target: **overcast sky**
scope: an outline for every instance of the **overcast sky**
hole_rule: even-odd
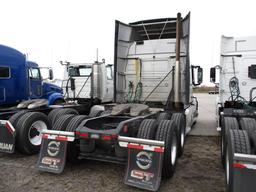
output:
[[[256,35],[256,27],[255,23],[256,15],[256,7],[252,0],[246,0],[240,1],[232,0],[214,0],[210,1],[204,0],[181,0],[177,1],[171,0],[94,0],[92,1],[80,0],[0,0],[0,43],[17,49],[29,55],[29,59],[37,62],[42,66],[53,66],[55,77],[62,78],[62,70],[59,63],[60,60],[67,60],[73,62],[92,62],[96,60],[96,49],[99,48],[99,58],[105,58],[107,63],[113,63],[114,49],[114,20],[118,20],[127,23],[144,19],[148,19],[168,17],[176,17],[177,12],[181,12],[183,17],[191,10],[191,33],[190,52],[191,64],[196,65],[201,65],[204,69],[204,84],[209,84],[209,67],[219,64],[219,52],[221,35],[230,36],[249,36]]]

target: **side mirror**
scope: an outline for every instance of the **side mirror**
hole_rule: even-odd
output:
[[[199,66],[193,66],[192,64],[192,84],[195,86],[197,86],[201,84],[203,80],[203,69]]]
[[[216,81],[216,69],[217,68],[213,67],[211,68],[210,69],[210,82],[215,83]]]
[[[53,75],[53,70],[51,69],[49,69],[49,79],[52,80],[53,80],[54,76]]]

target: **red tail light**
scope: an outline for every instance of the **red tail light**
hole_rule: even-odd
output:
[[[102,140],[109,141],[113,139],[117,139],[119,137],[116,135],[102,135],[101,138]]]
[[[89,138],[89,133],[86,133],[76,132],[76,135],[80,135],[78,136],[85,138]]]
[[[128,133],[128,125],[124,125],[123,130],[124,133]]]
[[[247,168],[245,165],[237,163],[234,163],[233,166],[234,168],[238,168],[242,169]]]
[[[102,140],[108,141],[112,140],[111,135],[102,135],[101,139],[102,137]]]

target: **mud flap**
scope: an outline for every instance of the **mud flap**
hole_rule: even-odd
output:
[[[255,192],[256,184],[255,185],[256,175],[256,155],[247,154],[243,154],[235,153],[233,159],[233,168],[232,166],[233,174],[232,176],[233,180],[233,192]]]
[[[14,153],[15,149],[15,130],[11,123],[8,121],[4,120],[0,120],[0,152],[9,153]]]
[[[73,132],[57,131],[51,130],[47,130],[42,133],[43,137],[40,151],[39,158],[37,164],[37,168],[42,171],[56,173],[61,173],[64,169],[66,161],[67,146],[68,142],[70,142],[74,141],[75,137]]]
[[[124,182],[125,184],[143,189],[154,191],[157,191],[160,185],[161,180],[162,168],[163,157],[164,147],[164,142],[160,141],[142,139],[126,137],[119,136],[118,140],[121,147],[128,147],[128,157],[125,177]]]

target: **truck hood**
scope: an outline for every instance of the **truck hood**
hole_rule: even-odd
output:
[[[56,85],[51,83],[43,82],[43,87],[44,93],[54,92],[63,93],[63,92],[62,88]]]

